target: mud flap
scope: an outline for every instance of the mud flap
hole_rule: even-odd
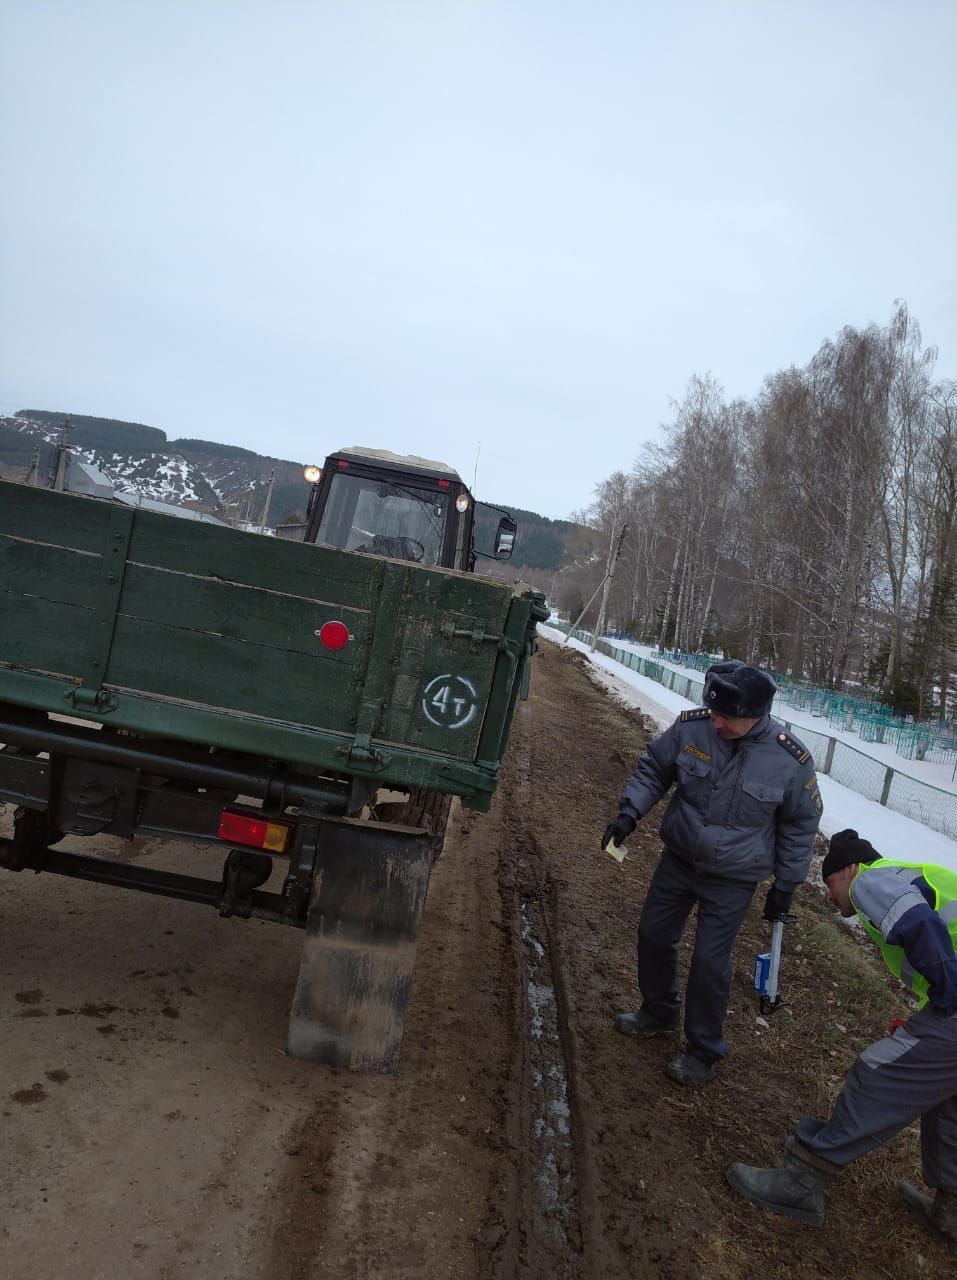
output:
[[[384,1072],[396,1069],[402,1039],[405,1007],[410,993],[418,930],[427,890],[432,858],[432,841],[426,830],[347,820],[323,821],[298,979],[288,1030],[287,1051],[294,1058],[317,1061],[340,1067]]]

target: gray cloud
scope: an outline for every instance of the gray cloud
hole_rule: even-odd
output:
[[[0,0],[0,412],[28,406],[116,416],[306,461],[348,442],[442,457],[471,479],[480,440],[478,490],[489,499],[561,516],[588,503],[594,485],[613,470],[627,469],[693,371],[711,370],[731,395],[754,395],[764,374],[807,358],[841,325],[886,321],[900,296],[941,351],[939,373],[957,375],[954,136],[957,110],[953,71],[957,10],[948,0],[915,4],[597,3],[240,3],[236,0],[88,0],[81,4]]]

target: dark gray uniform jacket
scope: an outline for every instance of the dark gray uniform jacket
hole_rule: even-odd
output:
[[[822,806],[810,752],[768,716],[761,717],[747,736],[729,743],[718,737],[706,708],[684,711],[673,725],[650,743],[621,796],[620,811],[638,821],[675,785],[675,789],[661,825],[661,836],[667,849],[693,871],[735,881],[757,883],[773,874],[776,887],[790,892],[806,879]]]

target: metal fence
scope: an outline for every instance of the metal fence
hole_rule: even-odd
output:
[[[775,715],[812,753],[817,771],[867,798],[952,838],[957,839],[957,795],[906,775],[842,741]],[[795,686],[780,690],[781,700],[825,718],[830,725],[842,728],[860,727],[862,740],[888,743],[908,758],[947,761],[954,759],[957,745],[949,734],[927,734],[927,726],[892,721],[874,705],[865,710],[852,699],[827,698],[819,691]],[[700,705],[703,700],[703,680],[623,649],[603,638],[594,647],[605,656]],[[705,655],[660,655],[667,662],[680,661],[693,669],[704,670],[714,660]],[[578,629],[571,634],[580,641],[591,646],[592,633]],[[557,629],[568,632],[565,625],[552,623]],[[836,712],[833,704],[842,701],[844,705]]]
[[[889,767],[862,752],[840,741],[835,741],[827,774],[837,782],[878,803],[882,803]],[[800,730],[794,730],[800,737]]]

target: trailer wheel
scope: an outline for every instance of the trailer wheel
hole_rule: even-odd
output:
[[[31,848],[51,846],[65,839],[65,833],[50,823],[48,812],[29,809],[21,806],[14,811],[14,824],[15,840],[25,843]]]
[[[436,861],[441,853],[449,818],[452,798],[447,794],[423,788],[419,788],[410,792],[409,798],[395,820],[405,825],[424,827],[429,834],[432,850],[432,861]]]
[[[50,826],[47,812],[34,810],[21,806],[14,811],[14,835],[12,841],[1,841],[0,865],[9,870],[21,871],[28,865],[38,870],[42,867],[46,848],[64,838],[64,832]]]

